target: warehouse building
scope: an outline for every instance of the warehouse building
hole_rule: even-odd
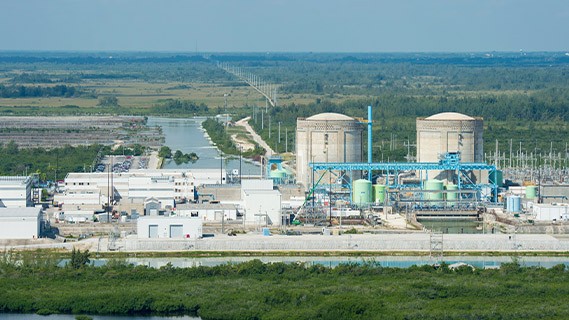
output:
[[[32,181],[29,176],[0,176],[0,208],[4,207],[7,208],[24,208],[33,206],[31,191],[31,185]]]
[[[202,226],[203,228],[202,220],[198,218],[181,217],[171,216],[150,216],[146,217],[140,217],[137,221],[137,230],[138,238],[169,239],[198,239],[203,237]]]
[[[41,208],[29,207],[27,208],[0,208],[0,239],[33,239],[38,238],[41,234],[41,227],[42,215]]]
[[[103,172],[83,173],[69,173],[65,178],[62,192],[55,195],[54,200],[58,203],[74,205],[105,205],[110,197],[114,204],[118,203],[128,209],[142,210],[145,201],[150,198],[156,198],[162,203],[162,208],[175,206],[175,202],[193,201],[195,197],[195,187],[205,184],[217,184],[226,185],[226,171],[217,169],[167,170],[134,170],[129,172],[108,174]]]
[[[237,206],[235,204],[214,202],[212,203],[180,204],[175,209],[176,216],[185,217],[192,217],[199,218],[205,222],[220,222],[223,220],[228,221],[237,220],[238,212]]]
[[[241,199],[243,201],[244,215],[244,219],[246,224],[262,226],[278,226],[282,225],[282,213],[281,215],[282,196],[279,190],[273,190],[273,180],[242,180]]]

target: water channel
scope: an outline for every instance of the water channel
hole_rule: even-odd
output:
[[[221,166],[229,172],[240,167],[240,162],[239,157],[234,156],[228,159],[224,157],[222,162],[219,150],[206,138],[205,132],[201,127],[201,123],[207,118],[199,117],[184,119],[149,117],[147,124],[149,126],[160,126],[165,137],[165,145],[171,148],[174,153],[177,149],[185,153],[195,152],[199,158],[195,163],[187,163],[178,165],[172,160],[168,160],[164,163],[163,168],[168,169],[184,169],[188,168],[209,169],[220,169]],[[241,170],[243,175],[260,175],[261,171],[260,166],[243,159],[241,160]]]
[[[292,256],[248,256],[244,257],[200,257],[192,258],[170,257],[160,257],[150,258],[138,257],[130,258],[123,260],[127,263],[135,265],[143,265],[154,268],[159,268],[170,263],[173,267],[184,268],[200,266],[216,266],[226,264],[234,264],[241,263],[257,259],[265,263],[273,263],[277,262],[292,263],[303,263],[307,265],[311,265],[316,264],[328,267],[335,267],[341,264],[356,263],[354,264],[372,263],[383,267],[406,268],[416,265],[420,265],[433,264],[437,262],[428,256],[378,256],[356,257],[339,256],[335,257],[311,256],[300,256],[296,257]],[[478,268],[497,268],[503,263],[508,263],[512,262],[514,258],[511,256],[444,256],[443,260],[449,264],[462,262]],[[569,257],[561,256],[557,257],[543,256],[521,256],[516,259],[522,266],[531,267],[542,267],[549,268],[559,264],[564,264],[569,266]],[[107,263],[109,259],[90,259],[95,266],[100,266]],[[64,259],[60,265],[64,265],[66,261]]]

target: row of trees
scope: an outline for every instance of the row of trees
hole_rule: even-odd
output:
[[[464,266],[453,269],[443,262],[439,267],[427,265],[404,268],[387,268],[371,260],[363,264],[349,263],[330,268],[318,264],[290,263],[263,263],[259,260],[208,267],[176,268],[169,264],[156,269],[145,266],[133,266],[119,259],[110,259],[106,266],[95,267],[89,264],[89,252],[74,251],[66,267],[58,267],[59,259],[44,256],[35,252],[24,256],[12,253],[0,260],[0,286],[11,290],[0,290],[0,312],[97,314],[124,315],[144,315],[156,313],[167,315],[189,314],[205,319],[460,319],[561,318],[569,312],[569,307],[560,302],[569,292],[569,273],[564,264],[548,269],[537,267],[521,267],[517,261],[503,264],[500,269],[480,269]]]
[[[77,87],[65,85],[45,86],[30,86],[16,85],[8,86],[0,84],[0,97],[5,98],[17,98],[40,97],[63,97],[67,98],[74,97],[84,94],[85,92],[81,89]]]

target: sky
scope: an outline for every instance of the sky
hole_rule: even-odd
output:
[[[0,50],[65,51],[256,52],[474,52],[497,51],[569,51],[569,0],[247,0],[0,0]]]

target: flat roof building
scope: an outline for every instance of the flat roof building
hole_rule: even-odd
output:
[[[21,208],[33,206],[31,191],[31,185],[32,179],[28,176],[0,176],[0,207],[13,208]]]
[[[38,238],[41,233],[41,219],[42,215],[41,208],[28,207],[26,208],[0,208],[0,239],[31,239]]]

